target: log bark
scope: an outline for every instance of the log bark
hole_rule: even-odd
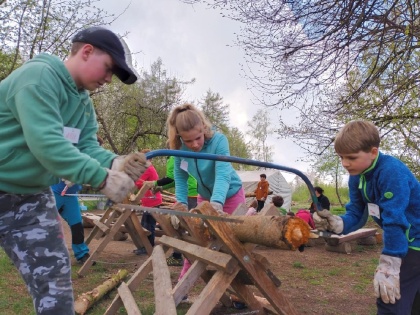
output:
[[[90,307],[99,300],[107,293],[118,285],[119,285],[122,280],[128,275],[128,271],[124,269],[118,271],[118,273],[114,275],[103,283],[91,291],[84,293],[77,298],[74,305],[75,310],[76,314],[84,315]]]

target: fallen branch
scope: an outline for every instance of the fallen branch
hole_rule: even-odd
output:
[[[76,314],[84,315],[90,307],[99,300],[107,293],[120,284],[124,278],[128,276],[128,270],[122,269],[117,272],[117,273],[100,285],[91,291],[84,293],[77,298],[74,305],[75,310]]]

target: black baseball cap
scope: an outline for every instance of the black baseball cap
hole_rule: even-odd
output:
[[[114,73],[124,84],[132,84],[137,81],[137,76],[127,63],[126,60],[126,55],[130,52],[126,52],[122,43],[118,36],[111,31],[103,27],[89,27],[79,32],[73,37],[72,42],[80,42],[90,44],[102,50],[111,56],[115,64],[115,68]]]

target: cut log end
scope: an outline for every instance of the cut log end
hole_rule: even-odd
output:
[[[310,228],[308,224],[300,218],[294,217],[290,217],[287,221],[284,228],[284,239],[291,247],[291,249],[295,250],[301,246],[301,245],[305,245],[308,241],[310,237]]]

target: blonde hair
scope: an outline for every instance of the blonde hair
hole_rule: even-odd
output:
[[[186,103],[173,109],[169,116],[167,120],[168,138],[169,145],[170,149],[180,149],[182,144],[181,139],[179,133],[189,131],[200,125],[204,126],[203,127],[204,136],[206,140],[210,139],[214,133],[211,127],[211,124],[201,111],[197,109],[194,105]]]
[[[335,139],[334,145],[335,151],[339,154],[347,154],[358,153],[359,151],[368,152],[374,147],[379,148],[380,143],[380,139],[379,132],[377,128],[372,122],[359,120],[355,120],[348,123],[340,130]]]

